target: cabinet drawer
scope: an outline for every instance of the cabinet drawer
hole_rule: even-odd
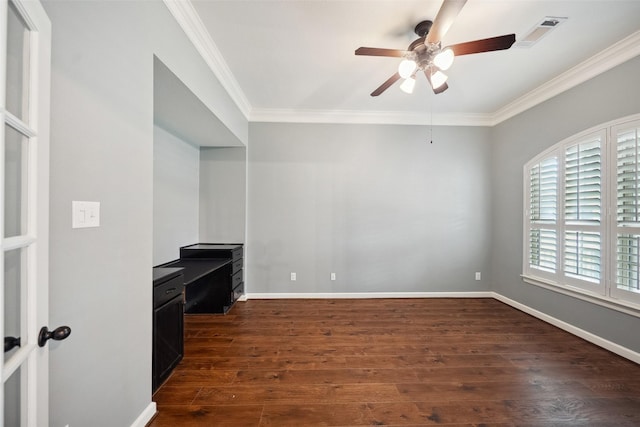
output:
[[[242,295],[244,291],[244,283],[240,283],[238,286],[233,289],[232,294],[232,298],[234,302],[238,300]]]
[[[180,275],[154,287],[153,306],[158,307],[163,304],[182,293],[184,285],[183,280],[183,275]]]
[[[232,268],[232,274],[234,274],[243,269],[243,258],[240,258],[240,259],[233,261]]]
[[[243,246],[238,246],[231,251],[231,259],[235,261],[242,258],[243,256]]]
[[[232,289],[236,288],[239,284],[243,282],[243,270],[241,270],[232,275],[231,282],[231,289]]]

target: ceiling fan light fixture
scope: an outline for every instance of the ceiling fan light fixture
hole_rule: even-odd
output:
[[[448,78],[448,76],[439,70],[434,71],[436,72],[432,72],[430,82],[431,80],[432,87],[434,90],[439,88],[440,87],[445,83]]]
[[[401,58],[396,72],[370,94],[375,97],[380,95],[400,79],[405,79],[401,84],[402,90],[411,93],[415,84],[415,75],[417,71],[423,73],[431,85],[435,95],[440,94],[448,89],[447,77],[442,71],[450,68],[455,56],[497,51],[509,49],[516,41],[516,33],[458,43],[442,48],[442,39],[468,0],[442,0],[442,4],[433,21],[425,20],[417,24],[414,31],[418,36],[405,50],[360,46],[355,51],[355,55]],[[559,24],[560,18],[548,17],[539,25],[546,26],[555,26]]]
[[[441,70],[446,70],[450,68],[453,63],[455,54],[451,48],[445,48],[435,55],[433,59],[433,63]]]
[[[405,79],[403,83],[400,85],[400,89],[404,92],[408,94],[412,93],[414,89],[416,81],[414,77],[413,76],[409,76],[409,77]]]
[[[401,77],[407,79],[413,74],[417,67],[417,66],[416,62],[410,59],[403,59],[400,63],[398,68],[398,72]]]

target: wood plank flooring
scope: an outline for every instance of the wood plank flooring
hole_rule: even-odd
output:
[[[355,426],[359,425],[538,426],[640,426],[640,366],[493,299],[363,299],[357,300],[253,300],[237,303],[227,316],[189,315],[185,322],[185,358],[154,396],[159,411],[148,427],[183,426]]]

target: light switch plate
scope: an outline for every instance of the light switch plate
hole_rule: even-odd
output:
[[[84,201],[72,201],[72,228],[77,228],[100,227],[100,202]]]

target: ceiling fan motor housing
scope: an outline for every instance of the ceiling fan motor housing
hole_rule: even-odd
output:
[[[423,37],[413,41],[407,50],[408,54],[404,58],[412,60],[416,63],[418,69],[425,71],[427,69],[432,65],[434,56],[440,52],[440,43],[427,43]]]
[[[429,32],[433,24],[434,23],[430,20],[426,20],[417,24],[414,30],[415,33],[420,37],[425,37]]]

